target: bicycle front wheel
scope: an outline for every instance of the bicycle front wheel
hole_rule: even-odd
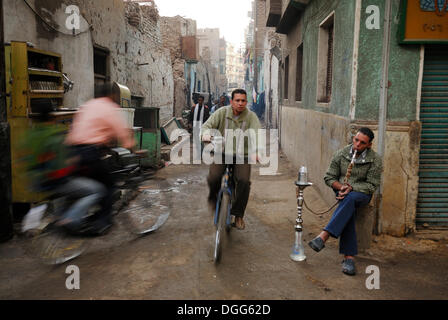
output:
[[[218,215],[218,219],[216,227],[215,241],[214,252],[214,262],[219,263],[221,259],[222,253],[222,239],[224,231],[226,227],[226,221],[228,212],[228,208],[230,203],[230,198],[227,193],[223,193],[221,201]]]

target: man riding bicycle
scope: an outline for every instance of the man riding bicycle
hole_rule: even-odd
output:
[[[201,132],[202,141],[211,141],[211,133],[212,129],[219,131],[222,137],[227,137],[226,131],[239,129],[243,132],[252,128],[256,134],[261,127],[258,118],[255,113],[247,109],[247,94],[245,90],[241,89],[237,89],[232,92],[231,105],[221,108],[212,114],[202,127]],[[234,168],[234,175],[236,182],[236,197],[231,214],[235,216],[235,227],[240,230],[245,229],[245,223],[243,219],[250,192],[250,179],[251,165],[248,163],[250,158],[254,163],[257,158],[256,152],[249,148],[249,144],[244,144],[244,149],[243,158],[236,162],[238,153],[238,144],[233,144],[233,150],[225,150],[226,154],[232,153]],[[214,163],[210,165],[209,174],[207,180],[209,187],[209,191],[208,202],[213,209],[216,205],[218,193],[221,187],[221,179],[226,167],[226,163],[220,164]]]

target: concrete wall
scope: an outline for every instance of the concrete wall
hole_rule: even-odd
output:
[[[265,35],[264,49],[265,47],[264,56],[264,77],[265,81],[264,86],[266,107],[265,114],[265,120],[268,128],[272,128],[279,129],[279,96],[279,74],[280,62],[276,56],[271,53],[270,49],[276,46],[281,46],[281,40],[279,35],[272,30],[269,30]]]
[[[335,116],[320,112],[287,106],[282,106],[281,119],[281,147],[289,159],[297,170],[302,166],[306,166],[308,170],[308,176],[310,180],[320,192],[328,204],[334,204],[334,194],[332,190],[325,185],[323,178],[328,167],[332,156],[337,150],[348,144],[350,121],[343,117]]]
[[[122,0],[98,0],[94,2],[85,0],[62,0],[58,1],[42,0],[28,0],[29,4],[43,17],[47,19],[59,32],[47,27],[23,1],[16,0],[5,2],[5,42],[14,40],[32,42],[37,48],[56,52],[62,55],[64,70],[75,83],[74,89],[65,95],[64,103],[66,107],[74,108],[94,97],[93,44],[110,49],[109,66],[111,80],[128,86],[133,94],[143,96],[145,106],[160,107],[161,122],[165,121],[173,115],[173,81],[171,63],[169,53],[161,47],[161,39],[159,29],[157,12],[152,8],[141,8],[136,4],[125,5]],[[65,12],[66,5],[78,5],[82,16],[80,34],[73,37],[65,27],[65,22],[68,16]],[[130,15],[134,16],[133,25],[128,24]],[[144,66],[136,65],[145,63],[149,64]]]
[[[395,124],[388,125],[386,136],[383,179],[384,183],[382,209],[382,230],[386,233],[398,236],[402,236],[415,230],[416,207],[417,203],[418,192],[419,150],[421,130],[421,125],[417,120],[409,123]]]
[[[361,25],[359,39],[359,68],[357,88],[357,96],[355,118],[360,119],[377,120],[380,97],[383,41],[383,35],[384,31],[383,24],[384,13],[385,7],[384,0],[366,0],[362,1],[361,17]],[[399,45],[397,35],[399,19],[393,18],[392,23],[389,74],[389,95],[387,119],[391,121],[411,121],[416,120],[417,93],[420,61],[420,45]],[[375,5],[379,7],[380,11],[380,29],[367,29],[365,26],[365,21],[370,14],[365,13],[368,5]],[[393,0],[392,17],[397,17],[399,8],[399,0]]]
[[[297,25],[291,30],[283,44],[283,57],[290,56],[289,82],[288,99],[282,100],[281,113],[281,146],[288,158],[292,160],[297,169],[302,165],[308,166],[310,177],[329,204],[335,202],[333,193],[322,181],[333,152],[349,143],[352,129],[365,125],[377,131],[378,123],[378,109],[380,98],[381,62],[383,34],[384,2],[379,0],[361,0],[360,15],[359,52],[354,54],[353,49],[356,43],[354,31],[357,1],[345,0],[338,1],[314,0],[309,4]],[[418,46],[399,46],[396,37],[398,25],[397,17],[399,6],[399,0],[393,1],[390,62],[386,143],[384,160],[382,213],[381,222],[385,233],[401,236],[415,230],[415,222],[418,182],[420,123],[416,121],[419,70],[420,64],[420,51]],[[316,103],[318,40],[319,25],[333,10],[335,14],[335,28],[333,85],[332,98],[328,105]],[[294,101],[295,93],[295,52],[303,34],[304,48],[304,69],[303,100],[300,104]],[[377,5],[380,9],[380,29],[367,30],[365,22],[368,15],[365,12],[368,5]],[[352,104],[352,79],[354,62],[353,56],[358,58],[354,80],[356,99]],[[350,105],[354,106],[353,119],[350,111]],[[372,148],[376,149],[377,139]]]

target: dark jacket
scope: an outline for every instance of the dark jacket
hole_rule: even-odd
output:
[[[210,109],[207,105],[203,104],[205,105],[199,107],[198,113],[196,121],[199,121],[202,108],[205,107],[203,121],[202,123],[205,123],[208,119],[210,116]],[[192,107],[191,112],[189,118],[189,122],[192,123],[193,123],[193,121],[196,105]]]

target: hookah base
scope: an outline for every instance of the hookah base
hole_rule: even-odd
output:
[[[306,256],[304,255],[302,255],[298,253],[296,254],[297,253],[292,253],[291,252],[290,257],[293,261],[304,261],[306,260]]]

